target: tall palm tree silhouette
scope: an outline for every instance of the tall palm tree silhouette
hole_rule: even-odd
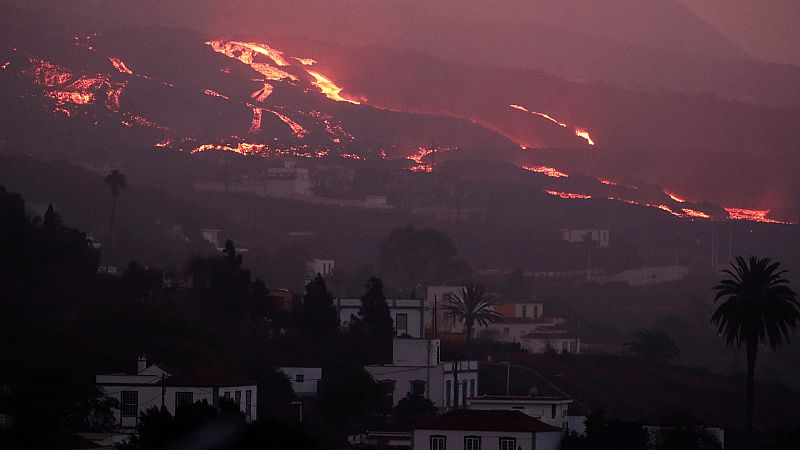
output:
[[[748,437],[748,445],[752,446],[752,435],[754,416],[754,387],[755,367],[759,344],[768,344],[771,349],[778,349],[793,333],[800,318],[800,304],[797,300],[796,294],[789,286],[789,281],[783,276],[787,271],[780,269],[780,262],[774,262],[769,258],[759,258],[752,256],[746,261],[743,257],[737,256],[730,269],[723,270],[728,277],[720,281],[714,288],[716,292],[715,303],[722,300],[710,320],[719,326],[717,332],[725,338],[727,345],[746,348],[747,365],[746,421],[745,426]]]
[[[112,197],[112,203],[108,235],[108,244],[110,245],[115,215],[117,197],[126,186],[126,180],[125,175],[121,173],[119,169],[113,169],[104,179],[104,183],[109,187]]]
[[[483,287],[475,285],[468,285],[463,287],[457,292],[451,295],[447,303],[442,306],[445,311],[445,317],[452,318],[464,323],[465,339],[468,348],[471,342],[473,329],[476,323],[482,326],[499,321],[502,317],[502,315],[493,310],[490,303],[494,296],[485,292]]]

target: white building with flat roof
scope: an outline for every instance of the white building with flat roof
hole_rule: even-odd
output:
[[[318,384],[322,377],[322,368],[296,367],[280,367],[278,370],[287,376],[296,395],[300,397],[316,397],[318,390]]]
[[[507,396],[476,396],[467,399],[467,405],[469,409],[478,410],[495,410],[518,411],[526,415],[537,419],[552,426],[558,427],[564,429],[568,429],[568,409],[573,400],[567,397],[551,397]]]
[[[386,299],[394,325],[396,336],[409,336],[415,338],[420,338],[424,337],[423,319],[424,315],[424,301],[421,299]],[[339,313],[340,322],[342,327],[346,327],[353,316],[357,316],[359,310],[361,306],[361,300],[352,298],[338,299],[334,299],[334,305]]]

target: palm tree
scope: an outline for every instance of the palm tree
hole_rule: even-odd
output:
[[[119,169],[114,169],[105,177],[104,182],[109,188],[112,195],[112,204],[108,237],[110,243],[115,215],[116,203],[117,197],[126,186],[126,182],[125,175],[120,172]]]
[[[473,329],[476,323],[482,326],[499,321],[502,317],[502,315],[493,310],[490,303],[494,295],[486,293],[483,287],[475,285],[462,286],[458,292],[450,296],[447,303],[442,307],[445,311],[445,317],[452,318],[464,323],[465,335],[466,343],[468,348],[471,341]]]
[[[746,261],[742,256],[737,256],[735,262],[730,264],[733,270],[723,270],[729,276],[713,288],[716,292],[715,303],[723,300],[712,316],[711,321],[718,325],[717,333],[725,337],[727,345],[739,348],[744,344],[746,351],[747,363],[746,431],[749,443],[752,435],[754,412],[754,376],[756,359],[759,344],[768,344],[772,350],[780,348],[784,341],[788,342],[790,336],[794,331],[800,318],[800,304],[797,300],[795,292],[788,286],[789,281],[782,276],[787,272],[780,269],[780,262],[774,262],[769,258],[759,258],[752,256]]]

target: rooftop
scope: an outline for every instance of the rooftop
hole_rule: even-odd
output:
[[[505,396],[481,395],[480,396],[470,397],[467,401],[474,402],[529,402],[533,403],[550,402],[572,402],[571,398],[564,396],[537,396],[533,397],[529,396]]]
[[[558,432],[562,429],[551,426],[518,411],[480,410],[455,410],[418,425],[415,429],[436,430],[488,431],[509,432]]]

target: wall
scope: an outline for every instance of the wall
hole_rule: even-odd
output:
[[[548,433],[536,433],[537,438],[536,447],[533,447],[533,442],[534,434],[527,432],[485,432],[446,430],[414,430],[412,437],[412,448],[415,450],[430,450],[430,437],[434,435],[446,436],[446,450],[462,450],[464,447],[464,438],[467,436],[481,436],[480,450],[499,450],[499,444],[500,438],[512,438],[516,439],[516,448],[521,448],[527,450],[535,448],[537,450],[557,450],[560,446],[560,433],[555,433],[559,438],[559,447],[553,447],[550,441],[552,438],[544,440],[540,443],[538,434],[550,434]]]
[[[507,401],[499,400],[494,402],[483,400],[478,401],[472,400],[468,401],[469,408],[476,410],[516,410],[550,425],[566,429],[568,426],[568,411],[571,400],[559,400],[547,401],[543,399],[538,401],[532,399],[528,401]]]
[[[319,381],[322,377],[322,368],[282,367],[278,369],[286,375],[290,382],[295,393],[299,396],[316,396]],[[298,381],[298,375],[302,375],[302,381]]]
[[[580,339],[574,338],[561,337],[555,335],[551,338],[538,338],[524,339],[520,340],[522,348],[532,353],[544,353],[549,349],[550,349],[558,353],[569,352],[577,354],[581,354],[581,346]]]
[[[397,316],[400,314],[405,314],[407,318],[407,326],[405,331],[410,337],[417,338],[422,338],[424,333],[423,326],[423,301],[419,299],[386,299],[393,322],[397,327]],[[357,316],[361,303],[360,299],[335,299],[335,305],[339,313],[339,319],[342,326],[346,326],[350,321],[352,316]],[[404,330],[396,330],[397,336],[401,336]]]

